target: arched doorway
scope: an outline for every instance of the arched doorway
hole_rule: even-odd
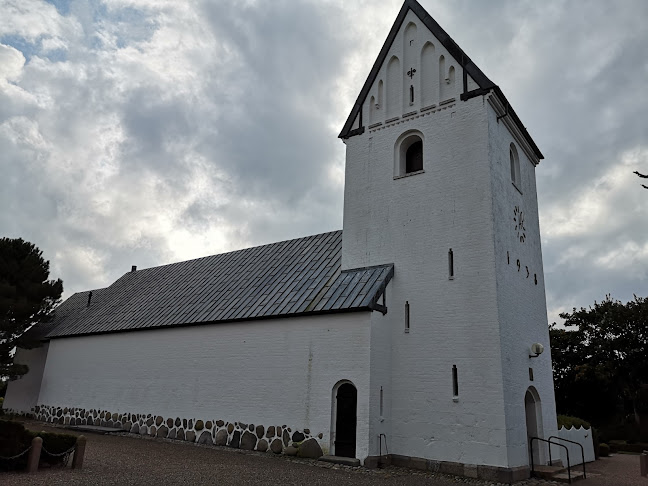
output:
[[[527,439],[527,451],[528,455],[530,451],[530,439],[533,437],[543,438],[542,416],[540,396],[534,387],[529,387],[526,392],[524,397],[526,421]],[[540,441],[534,441],[533,446],[533,460],[536,465],[541,464],[542,455],[540,450],[544,450],[544,444]],[[531,461],[531,457],[529,457],[529,464]]]
[[[344,382],[334,388],[335,396],[335,425],[334,454],[337,456],[356,458],[356,437],[357,415],[357,389],[351,382]]]

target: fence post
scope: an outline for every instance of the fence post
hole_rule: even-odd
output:
[[[640,467],[641,475],[645,477],[646,476],[648,476],[648,451],[643,451],[643,452],[640,456]]]
[[[83,462],[84,458],[86,443],[86,438],[84,435],[80,435],[77,439],[75,446],[75,448],[72,466],[73,469],[82,469]]]
[[[27,465],[27,472],[32,473],[37,472],[41,453],[42,446],[42,442],[43,442],[41,437],[35,437],[32,441],[31,450],[29,451]]]

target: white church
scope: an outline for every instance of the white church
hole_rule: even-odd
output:
[[[30,366],[29,374],[9,384],[4,407],[53,423],[114,427],[140,434],[262,451],[315,457],[323,454],[356,458],[369,468],[382,462],[504,482],[530,477],[529,438],[554,435],[557,429],[534,170],[543,156],[499,87],[491,81],[415,0],[405,1],[341,132],[346,151],[343,230],[147,269],[132,269],[108,287],[75,294],[58,307],[54,321],[29,331],[43,340],[41,348],[17,350],[15,359]],[[543,460],[536,442],[535,461]]]

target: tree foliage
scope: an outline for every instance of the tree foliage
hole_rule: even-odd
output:
[[[21,239],[0,238],[0,377],[8,377],[14,379],[27,372],[27,366],[14,364],[11,353],[18,340],[31,325],[38,322],[45,322],[51,319],[53,309],[59,303],[63,288],[62,280],[49,280],[49,262],[43,259],[42,252],[34,245]],[[19,345],[26,347],[36,344],[21,341]]]
[[[559,412],[584,418],[597,424],[608,423],[615,416],[632,413],[639,419],[648,411],[643,400],[645,386],[648,385],[648,299],[637,297],[625,304],[608,296],[605,300],[592,306],[560,315],[565,321],[565,329],[560,328],[554,323],[550,329],[557,408]]]

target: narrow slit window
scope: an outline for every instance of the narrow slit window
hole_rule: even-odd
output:
[[[406,301],[405,306],[405,332],[409,332],[410,328],[410,306],[408,301]]]
[[[449,274],[449,278],[452,279],[454,278],[454,261],[453,250],[449,248],[448,256]]]
[[[520,165],[518,153],[515,145],[511,143],[509,152],[510,158],[510,163],[511,181],[519,191],[521,188],[521,182]]]
[[[457,366],[453,365],[452,371],[453,387],[453,395],[454,397],[458,397],[458,377]]]
[[[414,88],[411,84],[410,88],[409,93],[410,91],[410,103],[414,103]]]
[[[383,413],[383,388],[381,385],[380,392],[380,406],[379,404],[380,410],[380,414],[381,418],[384,414]]]
[[[533,368],[530,367],[529,370],[529,379],[530,381],[534,381]]]

